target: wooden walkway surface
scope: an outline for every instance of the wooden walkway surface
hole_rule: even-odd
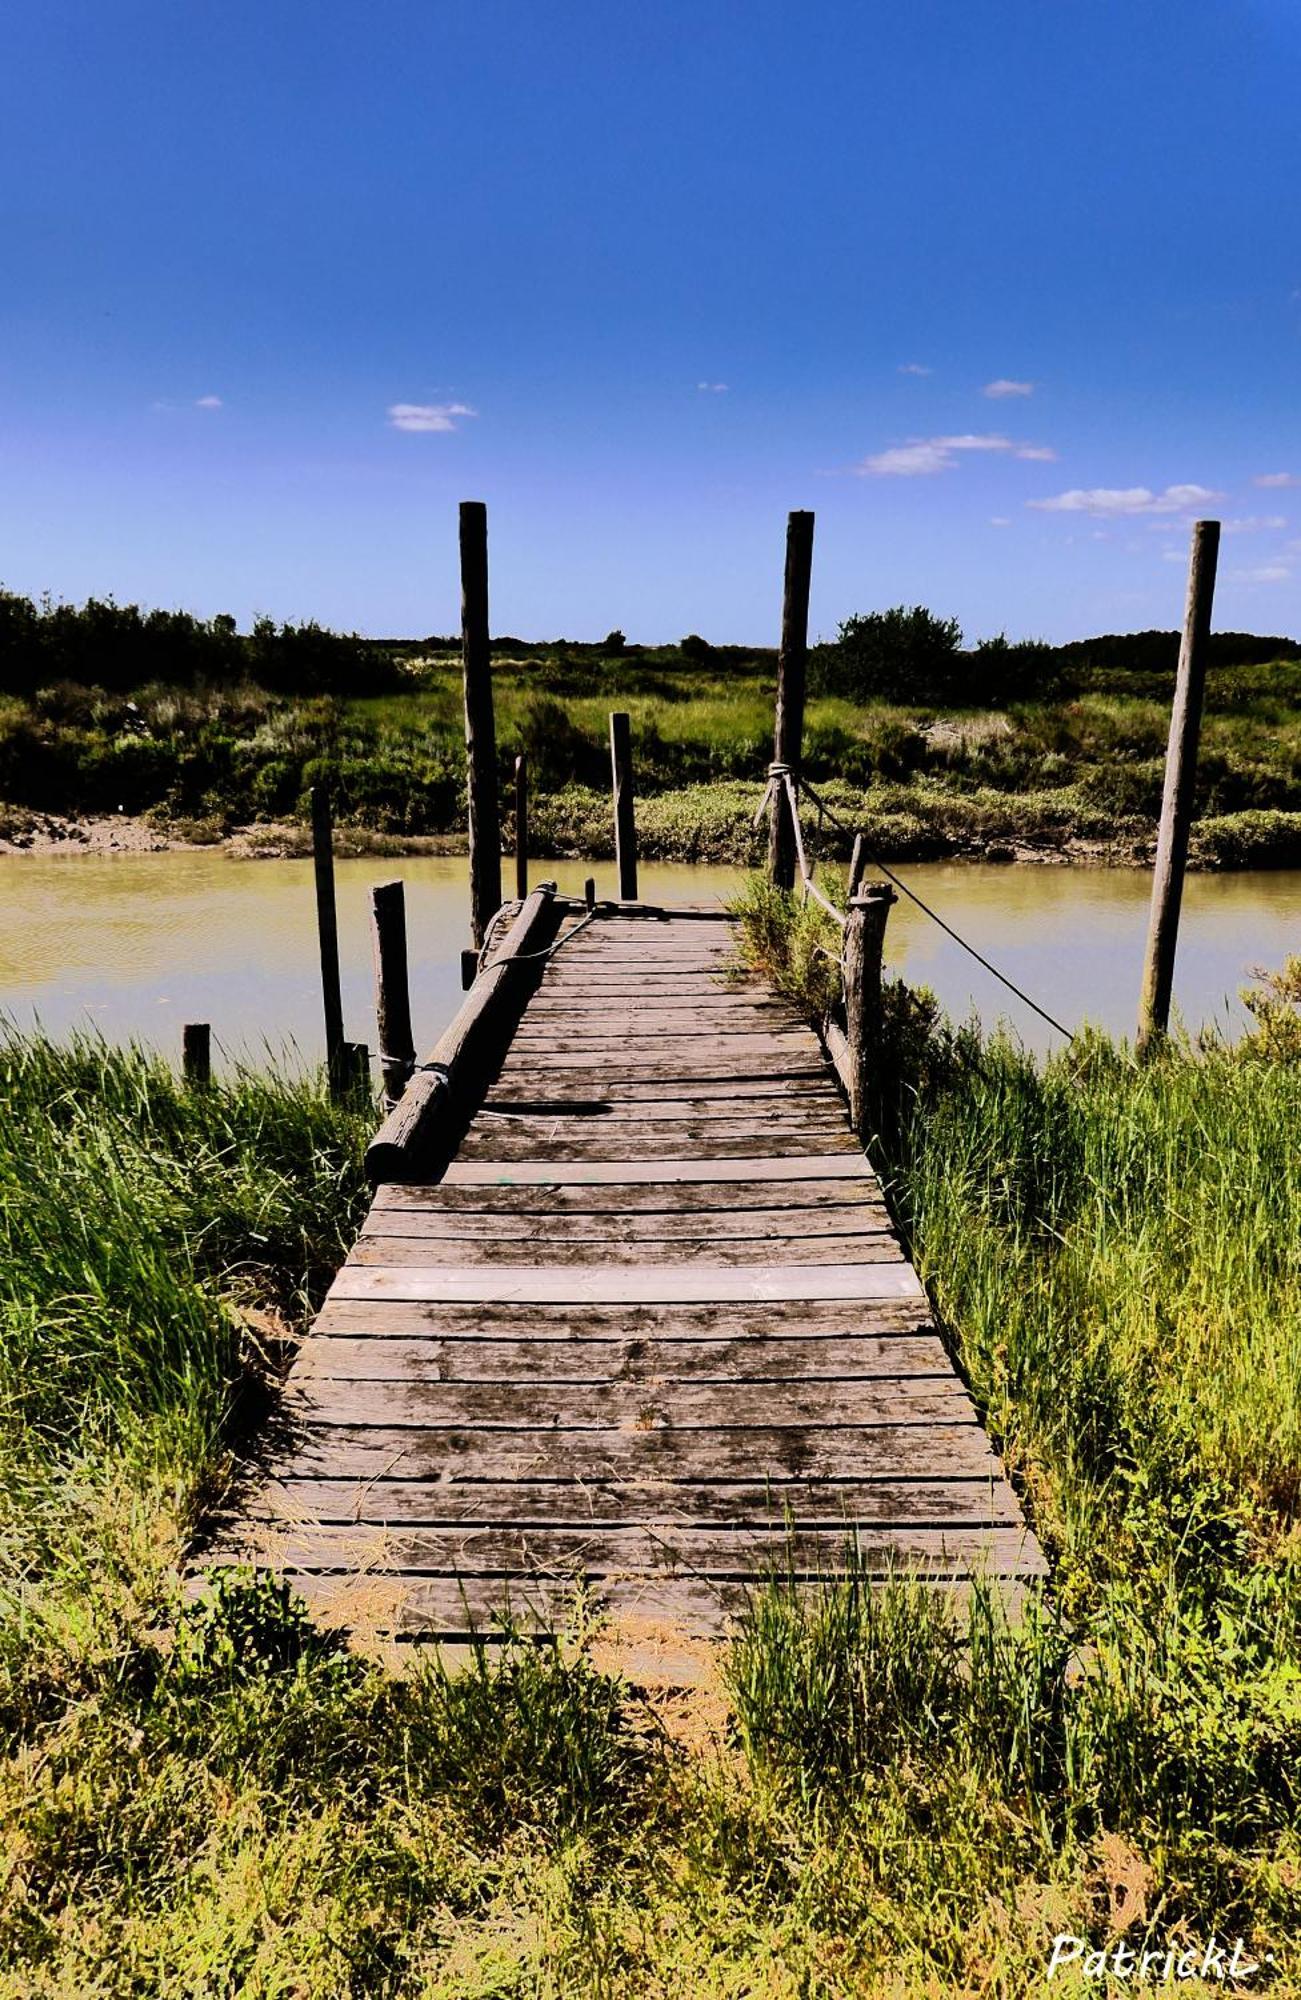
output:
[[[712,1636],[766,1566],[811,1579],[842,1569],[850,1536],[875,1569],[905,1562],[958,1586],[979,1568],[1014,1589],[1044,1563],[942,1343],[815,1035],[759,982],[732,973],[729,923],[700,914],[611,916],[592,923],[551,959],[454,1160],[437,1184],[383,1186],[287,1378],[288,1441],[244,1522],[240,1547],[280,1570],[324,1617],[377,1631],[455,1639],[502,1607],[545,1627],[565,1619],[578,1575],[617,1624]]]

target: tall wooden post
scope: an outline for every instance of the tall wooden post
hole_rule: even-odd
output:
[[[346,1092],[347,1082],[339,963],[332,838],[332,819],[328,791],[325,786],[313,786],[310,795],[317,916],[324,1013],[327,1070],[332,1094],[338,1097]]]
[[[797,780],[801,766],[806,672],[808,614],[814,521],[812,511],[792,511],[788,519],[781,639],[778,659],[773,762],[788,766]],[[783,785],[775,785],[770,823],[769,876],[777,887],[789,890],[795,884],[796,850],[789,802]]]
[[[874,1075],[879,1075],[882,1039],[882,970],[884,937],[889,910],[897,898],[888,884],[870,884],[850,899],[844,938],[844,976],[847,1042],[849,1051],[849,1088],[851,1124],[861,1139],[866,1134]]]
[[[501,904],[501,846],[497,788],[496,749],[490,662],[486,508],[483,502],[464,501],[459,508],[464,696],[467,767],[471,926],[475,946],[481,947],[489,922]]]
[[[514,771],[515,795],[515,895],[521,901],[528,895],[528,787],[526,754],[522,753],[516,757]]]
[[[638,895],[638,870],[629,713],[614,712],[609,715],[616,856],[620,900],[636,902]]]
[[[1193,530],[1184,624],[1169,736],[1162,807],[1155,863],[1147,948],[1138,1019],[1137,1039],[1140,1053],[1168,1030],[1177,936],[1191,822],[1208,647],[1221,523],[1199,520]]]
[[[378,1051],[387,1109],[393,1108],[414,1071],[416,1052],[411,1028],[404,888],[400,879],[371,887],[372,936],[375,980]]]

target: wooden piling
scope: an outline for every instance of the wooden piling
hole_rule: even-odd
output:
[[[888,884],[870,884],[850,899],[844,937],[844,985],[849,1068],[848,1086],[851,1124],[860,1138],[866,1138],[874,1078],[879,1074],[882,1037],[882,971],[884,938],[889,909],[897,898]]]
[[[787,766],[797,781],[801,765],[807,652],[807,635],[814,520],[812,511],[791,511],[788,520],[781,639],[778,659],[773,763]],[[796,849],[790,804],[783,784],[775,785],[770,822],[769,875],[776,887],[791,889],[795,881]]]
[[[332,843],[332,818],[327,787],[313,786],[310,791],[310,799],[320,959],[325,1027],[326,1059],[332,1094],[339,1098],[347,1089],[347,1062],[345,1058]]]
[[[638,865],[629,713],[612,711],[609,717],[616,856],[620,901],[636,902],[638,895]]]
[[[1138,1018],[1137,1040],[1140,1054],[1168,1029],[1179,918],[1191,823],[1206,666],[1220,535],[1219,521],[1197,521],[1193,529],[1183,632],[1171,718],[1145,963]]]
[[[210,1023],[188,1023],[183,1025],[182,1036],[183,1075],[187,1084],[196,1087],[209,1085],[211,1074],[211,1052]]]
[[[459,517],[462,594],[462,632],[472,936],[476,947],[481,947],[490,921],[502,902],[500,825],[497,792],[496,749],[491,676],[489,625],[486,508],[483,502],[467,501],[460,504]]]
[[[527,756],[522,752],[515,760],[514,773],[515,795],[515,892],[517,900],[523,901],[528,893],[528,797]]]
[[[397,1103],[414,1069],[416,1054],[411,1026],[404,886],[400,879],[371,887],[372,936],[375,982],[378,1051],[387,1109]]]
[[[586,909],[590,912],[595,909],[596,897],[596,885],[595,878],[587,877],[584,881],[584,901]]]

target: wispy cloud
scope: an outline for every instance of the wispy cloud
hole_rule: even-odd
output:
[[[1272,583],[1287,580],[1293,573],[1290,564],[1278,561],[1245,567],[1229,571],[1226,578],[1228,582],[1250,585]]]
[[[1027,506],[1042,511],[1085,513],[1097,516],[1169,515],[1184,512],[1221,497],[1216,491],[1197,484],[1170,485],[1160,493],[1142,486],[1125,489],[1071,489],[1055,497],[1027,501]]]
[[[729,386],[726,382],[701,380],[697,382],[696,387],[698,391],[713,394],[727,393]]]
[[[910,361],[899,365],[897,372],[907,375],[921,377],[930,376],[934,372],[931,366]]]
[[[995,516],[990,518],[990,525],[1000,528],[1008,527],[1012,525],[1011,518],[1004,516]]]
[[[967,453],[1002,453],[1025,459],[1054,459],[1057,455],[1050,447],[1020,443],[1002,434],[966,434],[945,435],[924,439],[914,438],[867,457],[854,469],[865,476],[924,476],[951,469],[958,461],[959,455]]]
[[[1238,517],[1226,520],[1222,523],[1222,532],[1227,535],[1280,531],[1288,526],[1288,518],[1282,515]]]
[[[194,405],[196,409],[215,411],[224,407],[222,398],[214,394],[207,394],[196,399]]]
[[[458,429],[457,419],[477,416],[477,411],[470,406],[461,403],[433,404],[396,403],[388,407],[387,414],[390,425],[400,431],[414,433],[444,433]]]
[[[1292,488],[1301,487],[1301,476],[1284,471],[1255,475],[1253,482],[1258,488]]]
[[[1029,397],[1034,393],[1035,383],[1028,381],[1006,378],[998,378],[983,386],[982,394],[987,398],[998,400]]]

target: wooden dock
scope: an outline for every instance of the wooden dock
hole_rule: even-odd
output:
[[[879,1184],[851,1132],[835,1071],[817,1036],[758,980],[737,973],[725,915],[618,907],[600,913],[534,966],[448,1151],[421,1179],[385,1183],[292,1368],[285,1389],[286,1440],[228,1548],[279,1569],[326,1619],[395,1635],[458,1639],[506,1606],[520,1621],[553,1628],[569,1615],[577,1578],[618,1626],[718,1634],[751,1582],[771,1567],[810,1581],[843,1570],[850,1541],[875,1572],[905,1564],[955,1588],[982,1571],[1013,1593],[1045,1566],[893,1230]],[[433,1063],[422,1081],[442,1090],[449,1072]]]

